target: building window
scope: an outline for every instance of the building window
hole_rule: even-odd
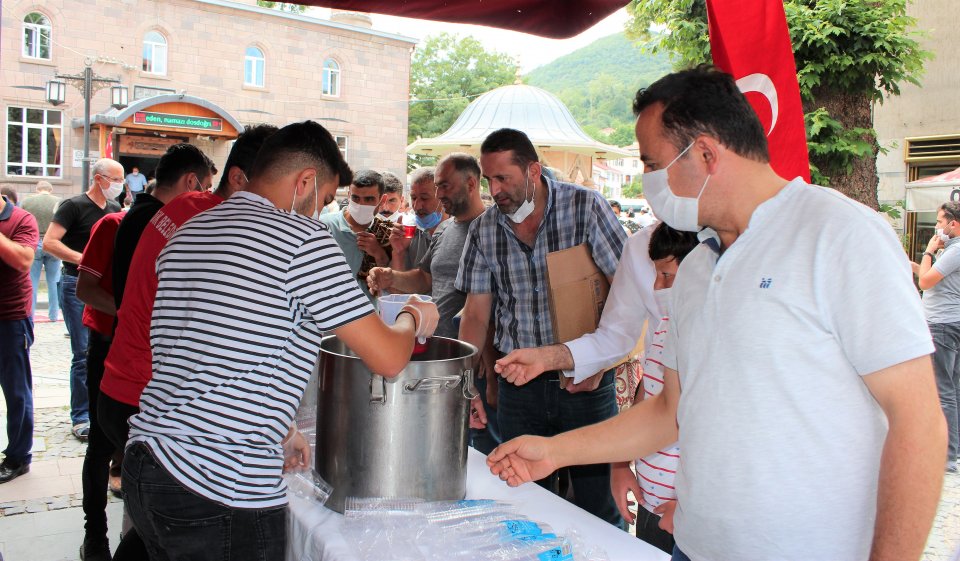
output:
[[[340,67],[338,63],[332,59],[326,59],[323,64],[322,87],[322,94],[327,96],[340,97]]]
[[[27,15],[23,21],[23,36],[22,53],[24,57],[48,60],[52,59],[51,50],[51,41],[52,29],[49,19],[41,13],[34,12]]]
[[[254,46],[250,46],[245,50],[244,67],[244,85],[258,87],[264,87],[265,59],[262,50]]]
[[[176,93],[176,90],[172,89],[147,86],[134,85],[134,101],[161,95]]]
[[[61,112],[56,110],[26,108],[10,106],[7,113],[6,156],[6,175],[15,176],[62,177],[62,139]]]
[[[342,136],[334,135],[335,140],[340,151],[344,159],[347,160],[348,144],[348,137]]]
[[[160,32],[152,31],[145,35],[143,43],[143,49],[142,70],[148,73],[160,75],[166,75],[167,71],[167,42],[165,37]]]

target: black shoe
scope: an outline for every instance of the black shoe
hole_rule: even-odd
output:
[[[25,463],[17,465],[5,459],[0,465],[0,484],[8,482],[30,471],[30,463]]]
[[[84,541],[79,550],[80,561],[111,561],[111,556],[108,539],[106,537],[96,538],[85,537]]]

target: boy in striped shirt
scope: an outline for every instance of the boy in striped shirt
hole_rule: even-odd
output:
[[[670,554],[673,550],[672,515],[677,502],[673,484],[680,457],[679,445],[675,442],[651,455],[635,460],[636,476],[630,469],[629,462],[613,463],[611,477],[611,487],[616,503],[624,519],[636,524],[636,537]],[[648,251],[656,272],[653,288],[661,317],[645,352],[643,376],[633,403],[638,403],[646,397],[659,394],[663,388],[663,366],[660,360],[668,328],[670,312],[668,308],[669,293],[681,261],[699,243],[694,233],[674,230],[664,223],[659,223],[651,235]],[[627,491],[631,491],[643,507],[635,516],[626,507],[632,503],[627,500]],[[652,322],[648,329],[655,329]]]

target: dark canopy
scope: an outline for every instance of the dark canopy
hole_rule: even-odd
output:
[[[628,0],[297,0],[303,4],[414,18],[498,27],[556,39],[572,37],[591,27],[626,4]]]

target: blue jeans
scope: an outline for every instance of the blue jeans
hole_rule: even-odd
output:
[[[500,378],[497,417],[503,442],[525,434],[550,436],[599,422],[615,416],[618,412],[615,395],[615,370],[610,370],[605,373],[599,386],[595,391],[573,394],[559,387],[558,373],[554,371],[545,373],[523,386],[518,387]],[[615,504],[610,488],[610,463],[569,467],[574,496],[573,503],[600,518],[622,528],[624,523]],[[537,483],[556,493],[558,475],[554,473]]]
[[[89,339],[89,329],[82,324],[82,317],[84,304],[76,297],[76,287],[77,277],[62,273],[60,284],[60,293],[62,300],[62,310],[67,330],[70,335],[72,357],[70,371],[70,417],[73,425],[89,422],[89,402],[88,398],[86,358]]]
[[[32,315],[37,309],[37,298],[41,269],[44,269],[48,290],[48,316],[51,321],[57,321],[59,317],[60,307],[59,286],[62,264],[61,260],[48,253],[44,253],[42,249],[42,239],[36,251],[30,273],[32,284],[32,296],[33,300]]]
[[[221,561],[270,561],[283,559],[285,555],[287,510],[285,506],[267,509],[242,509],[230,508],[198,496],[181,486],[155,459],[145,445],[137,443],[127,448],[122,467],[122,484],[125,494],[125,502],[134,525],[144,543],[152,561],[160,561],[188,559],[192,561],[214,560]]]
[[[672,558],[671,556],[671,561],[691,561],[691,559],[679,549],[679,547],[675,545],[673,549]]]
[[[947,462],[955,462],[958,458],[958,448],[960,448],[960,323],[942,324],[931,323],[929,326],[935,348],[933,358],[936,380],[941,407],[946,418],[948,429],[948,447]]]
[[[30,362],[29,351],[34,339],[32,319],[27,318],[19,320],[0,320],[0,385],[5,399],[7,414],[7,433],[8,445],[3,452],[7,460],[16,465],[30,463],[34,424],[32,386],[32,374]]]

